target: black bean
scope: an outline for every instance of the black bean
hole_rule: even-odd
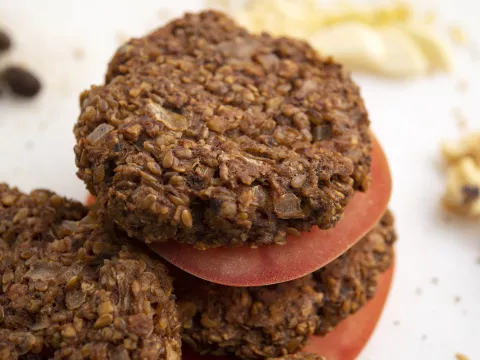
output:
[[[41,84],[37,77],[34,74],[27,70],[16,66],[9,66],[2,72],[2,77],[6,82],[9,86],[12,91],[18,95],[25,97],[33,97],[39,92],[41,88]]]
[[[8,34],[1,30],[0,31],[0,52],[2,52],[8,50],[11,46],[11,40]]]

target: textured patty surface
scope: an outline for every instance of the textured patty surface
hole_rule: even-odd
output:
[[[317,354],[309,353],[297,353],[293,354],[290,354],[275,358],[269,358],[269,360],[328,360],[324,358],[324,357]]]
[[[79,203],[69,201],[48,191],[38,190],[26,195],[4,184],[0,184],[0,276],[1,280],[0,297],[0,359],[149,359],[180,359],[180,326],[173,297],[171,280],[159,260],[152,260],[142,251],[113,241],[91,215],[86,216],[86,209]]]
[[[210,11],[197,14],[189,14],[142,38],[132,40],[119,49],[110,64],[105,85],[93,87],[81,95],[81,113],[75,128],[77,143],[75,150],[78,175],[106,210],[106,214],[131,235],[148,243],[174,240],[200,247],[251,245],[283,243],[290,228],[301,231],[310,229],[314,224],[325,229],[335,225],[355,190],[366,190],[370,182],[371,143],[368,133],[369,119],[358,89],[342,66],[320,56],[305,42],[287,38],[274,38],[266,34],[252,35],[221,13]]]
[[[240,358],[249,359],[284,356],[301,350],[310,336],[314,334],[326,334],[340,321],[356,311],[367,301],[375,295],[378,275],[389,267],[393,258],[393,244],[396,239],[391,212],[387,212],[377,226],[357,244],[336,260],[325,267],[303,278],[282,284],[258,287],[230,287],[209,283],[184,273],[176,274],[175,286],[180,317],[183,324],[183,341],[198,352],[219,355],[234,355]]]

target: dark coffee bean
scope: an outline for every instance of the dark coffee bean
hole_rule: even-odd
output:
[[[25,97],[33,97],[39,92],[41,88],[41,84],[37,77],[29,71],[25,69],[19,67],[13,66],[8,66],[3,72],[2,77],[6,82],[9,86],[12,91],[18,95]]]
[[[0,52],[2,52],[8,50],[11,46],[11,42],[10,38],[7,33],[3,32],[5,31],[0,30]]]

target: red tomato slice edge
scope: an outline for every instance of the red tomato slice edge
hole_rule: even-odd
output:
[[[379,277],[377,288],[377,292],[373,298],[369,301],[357,312],[338,324],[333,331],[323,337],[319,336],[313,336],[303,351],[308,352],[317,353],[323,356],[328,360],[352,360],[356,359],[367,343],[371,336],[379,320],[386,302],[392,282],[394,271],[394,263],[388,270]],[[194,360],[188,359],[184,358],[184,360]]]
[[[381,315],[384,306],[386,302],[391,285],[394,271],[393,263],[388,270],[379,277],[377,288],[377,292],[373,298],[369,301],[357,312],[341,322],[329,333],[325,336],[312,336],[307,345],[302,351],[304,352],[315,353],[325,357],[328,360],[352,360],[356,359],[367,343],[371,336]],[[223,357],[219,357],[211,355],[202,355],[195,353],[184,345],[182,352],[182,360],[233,360],[236,358]]]
[[[296,237],[289,237],[285,245],[276,245],[257,248],[219,248],[204,250],[199,250],[187,245],[172,242],[152,245],[153,250],[173,265],[195,276],[212,282],[230,286],[260,286],[289,281],[313,272],[334,260],[357,242],[379,221],[387,206],[390,198],[392,183],[389,167],[386,157],[376,138],[372,134],[372,183],[370,189],[365,193],[356,192],[353,198],[345,210],[343,218],[334,228],[327,230],[321,230],[316,227],[310,232],[305,232]],[[95,202],[94,196],[90,196],[87,201],[88,206]]]
[[[378,141],[372,136],[373,147],[372,152],[372,183],[370,189],[365,193],[356,192],[353,198],[345,210],[343,218],[334,228],[327,230],[321,230],[316,227],[310,232],[305,232],[296,237],[289,237],[285,245],[276,245],[253,248],[242,247],[236,248],[217,248],[205,250],[199,250],[187,245],[172,242],[152,245],[153,250],[173,265],[195,276],[212,282],[230,286],[260,286],[289,281],[313,272],[331,262],[351,247],[367,233],[379,220],[387,207],[390,197],[392,185],[391,177],[386,157]]]

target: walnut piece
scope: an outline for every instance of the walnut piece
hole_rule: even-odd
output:
[[[457,142],[448,143],[444,143],[442,147],[442,153],[447,162],[447,175],[446,190],[443,199],[444,205],[449,209],[461,215],[469,217],[478,217],[480,214],[480,132],[466,135]]]

